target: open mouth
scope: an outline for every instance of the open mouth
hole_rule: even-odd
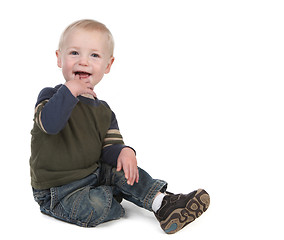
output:
[[[86,78],[90,76],[91,74],[87,72],[81,71],[77,71],[73,73],[76,75],[79,75],[80,78]]]

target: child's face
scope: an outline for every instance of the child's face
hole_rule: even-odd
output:
[[[66,81],[73,80],[77,74],[80,76],[80,79],[87,80],[94,86],[100,82],[104,75],[104,74],[109,73],[112,64],[114,60],[114,58],[110,56],[107,34],[97,31],[90,31],[82,29],[77,29],[67,34],[64,41],[63,46],[61,50],[56,51],[58,65],[62,70],[63,75]]]

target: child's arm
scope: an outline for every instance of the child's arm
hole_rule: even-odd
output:
[[[36,105],[35,115],[35,119],[37,124],[41,130],[48,134],[56,134],[62,130],[66,124],[70,116],[73,109],[76,105],[78,101],[77,96],[84,94],[89,94],[96,97],[91,84],[88,80],[85,81],[80,79],[77,74],[74,78],[68,81],[55,92],[56,90],[51,88],[47,88],[42,90],[38,98],[38,101]]]
[[[139,180],[139,174],[137,166],[136,154],[134,149],[128,146],[124,145],[123,139],[120,133],[118,125],[115,114],[112,112],[112,118],[110,128],[107,133],[104,140],[101,159],[104,162],[117,168],[117,172],[118,171],[124,170],[125,176],[129,185],[132,185]]]
[[[125,176],[128,181],[126,182],[130,185],[133,185],[135,181],[136,182],[138,183],[139,179],[139,174],[137,166],[137,161],[135,151],[134,149],[130,147],[123,144],[115,144],[108,146],[103,149],[102,154],[101,160],[117,168],[117,171],[121,171],[123,168],[125,175]]]
[[[78,99],[74,97],[68,88],[63,84],[58,90],[51,88],[46,88],[41,91],[39,95],[35,110],[35,120],[39,128],[43,131],[48,134],[56,134],[63,129],[70,116],[73,109],[76,105],[78,101]]]

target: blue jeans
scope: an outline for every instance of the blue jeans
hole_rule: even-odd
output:
[[[154,179],[146,172],[139,168],[139,181],[132,186],[128,185],[123,171],[117,172],[116,169],[106,164],[102,164],[97,170],[87,177],[69,184],[44,190],[39,190],[33,189],[34,199],[40,206],[41,212],[61,220],[81,226],[88,227],[93,227],[108,221],[118,219],[124,216],[125,212],[120,203],[123,198],[134,203],[138,206],[146,209],[152,212],[152,203],[156,194],[160,191],[162,192],[166,190],[167,184],[165,181]]]

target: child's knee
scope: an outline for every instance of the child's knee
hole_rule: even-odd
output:
[[[113,197],[112,191],[111,187],[107,186],[101,186],[94,188],[89,188],[84,189],[74,202],[71,213],[72,220],[78,225],[86,227],[93,227],[98,225],[101,223],[112,220],[118,219],[124,215],[124,209]]]

